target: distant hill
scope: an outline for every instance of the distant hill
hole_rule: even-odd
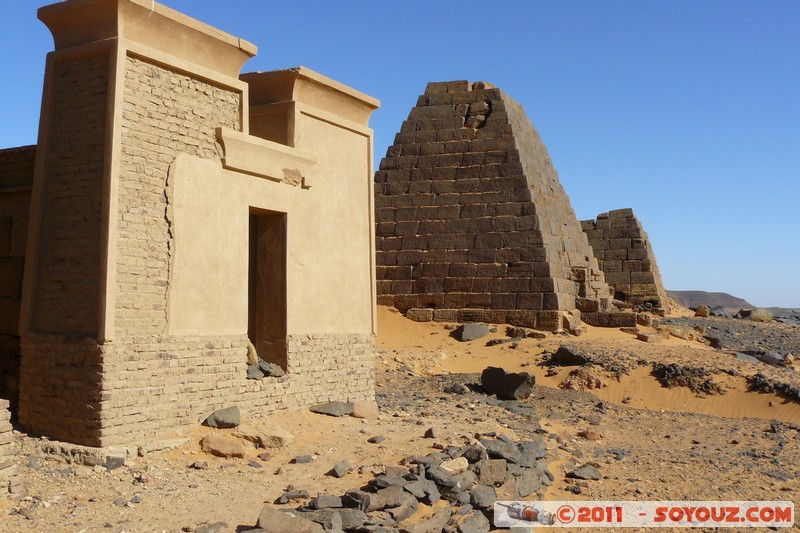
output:
[[[694,308],[702,304],[713,306],[721,306],[729,308],[743,308],[752,309],[756,307],[749,303],[745,300],[726,293],[718,292],[694,291],[671,291],[667,291],[668,296],[684,307]]]

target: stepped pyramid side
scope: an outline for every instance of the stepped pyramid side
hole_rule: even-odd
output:
[[[561,184],[547,149],[523,108],[519,103],[506,96],[510,119],[527,182],[540,221],[551,268],[557,265],[563,270],[560,277],[577,283],[578,292],[575,303],[567,302],[563,304],[586,312],[605,311],[610,297],[608,284],[579,221]]]
[[[509,323],[545,329],[576,326],[581,312],[606,311],[609,298],[606,282],[544,147],[522,107],[500,90],[482,82],[453,81],[429,84],[402,126],[375,175],[378,300],[381,305],[391,305],[415,319],[445,321],[478,320]]]
[[[588,238],[598,262],[613,293],[615,299],[623,301],[633,307],[650,303],[653,307],[661,308],[666,306],[666,294],[653,250],[648,235],[631,209],[619,209],[598,215],[595,220],[586,220],[581,222],[582,227]]]

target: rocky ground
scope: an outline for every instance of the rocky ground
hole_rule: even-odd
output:
[[[794,324],[768,323],[762,323],[739,319],[712,317],[706,318],[692,317],[661,318],[660,323],[668,327],[673,326],[686,329],[702,328],[705,336],[711,338],[720,349],[731,351],[775,351],[800,355],[800,338],[798,325]]]
[[[533,493],[524,499],[587,500],[800,500],[800,412],[795,401],[773,393],[747,391],[752,377],[760,374],[773,384],[797,384],[796,370],[737,359],[732,353],[741,348],[713,349],[703,337],[720,328],[747,349],[795,349],[799,331],[715,318],[663,324],[703,333],[692,339],[671,338],[658,342],[639,341],[632,333],[591,331],[582,337],[551,335],[484,346],[492,338],[508,339],[502,326],[490,336],[460,344],[443,325],[407,325],[418,335],[404,343],[384,339],[379,345],[376,396],[379,418],[334,417],[307,411],[245,421],[252,426],[278,426],[290,435],[280,448],[258,449],[248,443],[241,458],[220,458],[201,451],[200,440],[207,435],[231,436],[235,429],[197,428],[178,449],[148,454],[117,468],[74,466],[42,453],[40,440],[17,436],[28,497],[24,501],[0,507],[0,531],[243,531],[255,528],[265,502],[280,510],[323,503],[336,505],[356,487],[373,494],[393,485],[414,483],[422,462],[431,480],[430,469],[465,454],[468,471],[457,474],[472,490],[491,485],[496,497],[520,497],[517,484],[524,473]],[[434,530],[486,531],[480,509],[489,495],[452,491],[444,474],[434,482],[441,498],[436,502],[422,491],[412,504],[405,491],[386,491],[374,508],[394,495],[400,505],[369,511],[369,506],[354,504],[340,518],[361,521],[354,509],[369,515],[360,527],[365,531]],[[536,444],[542,451],[529,469],[536,479],[517,463],[503,459],[507,477],[492,483],[481,477],[481,453],[464,451],[503,441]],[[489,363],[534,374],[538,383],[528,399],[503,401],[481,391],[479,371]],[[653,371],[663,367],[668,378],[682,377],[688,368],[706,369],[701,381],[710,379],[724,390],[690,391],[680,379],[667,380],[672,388],[662,387]],[[553,359],[562,346],[591,360],[566,366]],[[571,378],[586,385],[586,375],[607,382],[601,389],[578,390],[562,385]],[[748,418],[731,418],[730,404],[759,404]],[[289,488],[297,499],[278,504]],[[583,466],[588,475],[569,477]],[[331,510],[317,519],[330,522]]]

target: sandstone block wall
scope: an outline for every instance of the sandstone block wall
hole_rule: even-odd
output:
[[[441,321],[482,320],[545,328],[561,328],[563,312],[606,310],[609,297],[606,284],[543,143],[520,105],[500,90],[480,82],[455,81],[429,84],[400,130],[375,175],[378,303],[394,306],[411,317]]]
[[[36,150],[35,146],[0,150],[0,397],[9,399],[13,409],[17,404],[20,357],[19,323],[25,250],[27,241],[28,220]]]
[[[23,491],[22,483],[19,474],[17,450],[14,440],[10,418],[9,404],[8,400],[0,399],[0,500],[10,497],[17,498],[21,496]]]
[[[586,220],[581,222],[582,227],[588,238],[595,255],[615,298],[634,306],[638,306],[649,303],[658,308],[666,306],[666,296],[654,253],[647,234],[631,209],[620,209],[598,215],[595,220]]]

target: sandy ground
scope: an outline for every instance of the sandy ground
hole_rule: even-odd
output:
[[[498,366],[514,372],[526,371],[536,376],[537,384],[556,388],[577,367],[561,367],[554,376],[547,376],[547,367],[541,366],[547,352],[555,351],[562,342],[584,346],[589,350],[603,348],[643,354],[655,352],[654,359],[664,362],[691,360],[694,366],[713,366],[721,360],[744,369],[743,374],[763,370],[752,363],[732,362],[730,357],[704,344],[672,337],[654,345],[644,343],[632,335],[615,328],[588,328],[589,332],[578,338],[553,334],[544,340],[524,339],[515,350],[507,344],[486,346],[487,340],[507,338],[505,332],[508,325],[496,325],[497,332],[475,341],[464,343],[457,340],[441,324],[411,322],[392,309],[381,307],[379,311],[380,333],[377,346],[381,353],[381,363],[395,367],[405,364],[421,375],[444,373],[478,373],[488,366]],[[609,375],[605,378],[606,387],[590,391],[600,399],[618,404],[627,398],[629,407],[660,411],[700,413],[722,417],[774,419],[800,424],[800,404],[774,394],[747,392],[747,383],[743,376],[718,375],[717,380],[723,383],[727,391],[724,395],[699,397],[686,388],[665,388],[651,375],[649,367],[641,367],[619,378]],[[654,332],[652,328],[639,327],[642,332]]]
[[[274,502],[290,484],[317,493],[342,494],[345,490],[363,485],[372,475],[410,455],[424,454],[449,444],[463,444],[476,434],[494,431],[518,440],[533,434],[538,425],[545,430],[555,482],[545,495],[546,499],[613,500],[800,500],[800,431],[800,406],[777,395],[748,392],[745,377],[760,369],[696,342],[673,338],[654,345],[617,330],[592,328],[580,338],[551,335],[542,340],[524,339],[515,350],[507,344],[486,347],[486,340],[505,337],[503,324],[492,335],[466,344],[453,339],[445,324],[413,323],[390,309],[379,308],[376,391],[381,412],[379,420],[328,417],[305,411],[272,415],[269,419],[296,437],[291,447],[272,451],[269,460],[254,459],[261,450],[251,449],[248,459],[220,459],[200,452],[198,441],[205,433],[225,431],[199,427],[186,435],[188,442],[176,450],[150,454],[114,471],[66,464],[38,453],[35,440],[19,435],[22,471],[29,496],[19,507],[23,514],[12,513],[12,504],[0,504],[0,531],[190,531],[204,524],[216,524],[214,531],[236,531],[252,527],[264,502]],[[598,369],[607,387],[586,392],[560,389],[559,385],[575,368],[546,366],[541,363],[564,342],[594,349],[619,350],[645,362],[620,377]],[[535,373],[538,386],[524,405],[536,411],[536,417],[518,415],[480,392],[458,396],[443,392],[447,382],[477,383],[480,370],[490,365]],[[678,362],[739,371],[714,374],[727,393],[700,397],[683,387],[665,388],[649,373],[651,361]],[[566,491],[574,482],[564,476],[571,468],[589,461],[596,463],[604,476],[600,481],[581,482],[581,495]],[[348,459],[355,471],[340,479],[325,474],[342,459]],[[579,431],[594,429],[602,435],[596,442],[580,438]],[[292,464],[292,458],[306,454],[315,455],[311,464]],[[422,438],[427,428],[436,428],[440,434],[435,440]],[[210,463],[206,470],[188,468],[198,459]],[[378,445],[366,440],[378,434],[387,438]],[[790,425],[775,425],[771,420],[782,420]],[[259,413],[247,413],[257,423]],[[129,502],[138,494],[140,503]]]

